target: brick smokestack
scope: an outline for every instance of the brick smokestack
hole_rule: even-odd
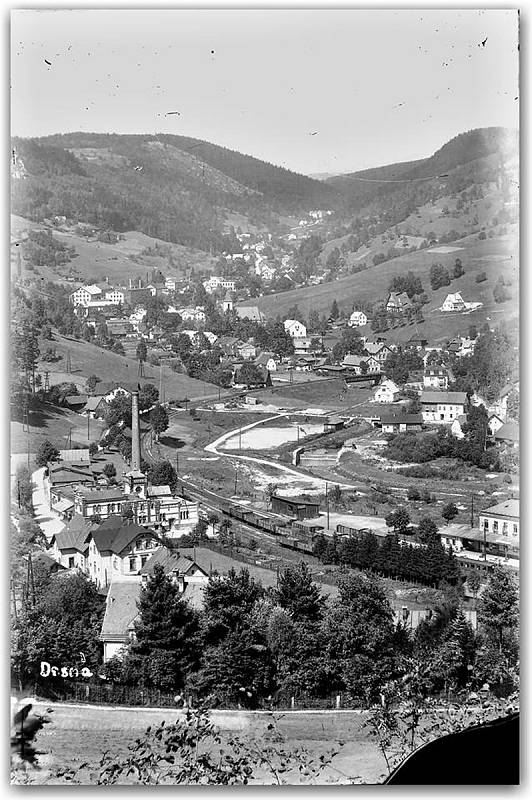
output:
[[[141,458],[140,436],[139,417],[139,395],[138,391],[132,391],[132,457],[131,466],[132,470],[140,470]]]

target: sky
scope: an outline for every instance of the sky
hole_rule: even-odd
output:
[[[223,10],[13,10],[11,17],[11,134],[26,137],[73,131],[128,133],[174,133],[203,139],[306,174],[346,172],[428,156],[457,134],[474,128],[498,125],[518,128],[518,19],[516,10]]]

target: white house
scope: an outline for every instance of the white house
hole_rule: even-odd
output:
[[[178,312],[183,322],[188,321],[201,322],[205,322],[206,318],[205,312],[203,306],[197,306],[195,307],[187,307],[179,308]]]
[[[519,500],[515,499],[509,499],[488,508],[480,512],[479,517],[479,530],[502,535],[502,537],[512,537],[518,540],[519,534]]]
[[[233,280],[218,276],[211,276],[209,279],[203,282],[203,286],[208,294],[211,294],[219,289],[225,289],[223,290],[234,292],[235,290],[235,281]]]
[[[449,381],[449,377],[447,371],[439,367],[433,367],[426,369],[423,378],[423,387],[426,388],[441,390],[447,390]]]
[[[374,358],[382,365],[386,362],[386,360],[392,351],[390,347],[383,342],[376,342],[366,341],[364,345],[364,350],[367,355]]]
[[[80,305],[86,307],[90,302],[101,298],[103,293],[101,288],[99,286],[92,284],[94,285],[87,285],[80,287],[69,295],[69,300],[75,307]]]
[[[489,416],[488,423],[488,428],[492,436],[499,430],[504,426],[504,420],[498,415],[494,413]]]
[[[113,288],[105,292],[105,299],[108,300],[117,305],[121,305],[125,303],[124,302],[125,297],[124,292]]]
[[[457,292],[448,294],[439,310],[446,312],[453,311],[462,311],[466,310],[466,305],[460,293],[461,292]]]
[[[349,326],[354,327],[361,327],[366,325],[368,321],[367,315],[363,311],[354,310],[351,315],[348,322]]]
[[[277,369],[277,363],[275,360],[273,353],[264,351],[256,358],[254,363],[258,366],[262,366],[270,372],[275,372]]]
[[[463,439],[465,435],[463,427],[467,421],[467,416],[464,414],[455,418],[452,423],[450,428],[452,435],[459,439]]]
[[[439,310],[446,312],[458,312],[471,311],[482,307],[483,303],[481,302],[469,302],[464,300],[459,292],[448,294]]]
[[[400,389],[391,379],[387,379],[377,388],[374,394],[374,401],[381,403],[392,403],[396,401],[400,394]]]
[[[458,417],[465,414],[467,403],[467,397],[465,392],[423,391],[421,398],[423,421],[426,423],[447,424],[451,423]]]
[[[291,338],[299,338],[307,336],[307,331],[306,326],[302,323],[296,320],[292,319],[288,319],[284,321],[284,326],[285,330]]]

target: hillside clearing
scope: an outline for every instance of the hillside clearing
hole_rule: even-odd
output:
[[[70,338],[55,333],[53,342],[45,345],[56,349],[58,355],[62,356],[60,361],[53,363],[39,363],[38,371],[49,370],[50,386],[68,380],[83,384],[85,379],[92,375],[96,375],[104,382],[151,383],[159,388],[161,372],[165,400],[201,399],[205,396],[215,396],[228,394],[226,390],[219,390],[217,386],[176,373],[166,366],[161,368],[144,364],[145,376],[139,379],[138,370],[138,362],[130,357],[118,355],[95,345]],[[65,372],[68,351],[70,353],[71,375]]]

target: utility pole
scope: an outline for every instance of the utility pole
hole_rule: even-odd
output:
[[[325,499],[326,497],[326,502],[327,522],[327,531],[329,528],[329,503],[328,488],[328,484],[326,481],[325,485],[326,491]]]
[[[474,497],[472,493],[471,498],[471,506],[470,523],[470,527],[473,528],[474,526]]]
[[[87,412],[87,440],[89,443],[90,439],[90,414],[91,413]]]

